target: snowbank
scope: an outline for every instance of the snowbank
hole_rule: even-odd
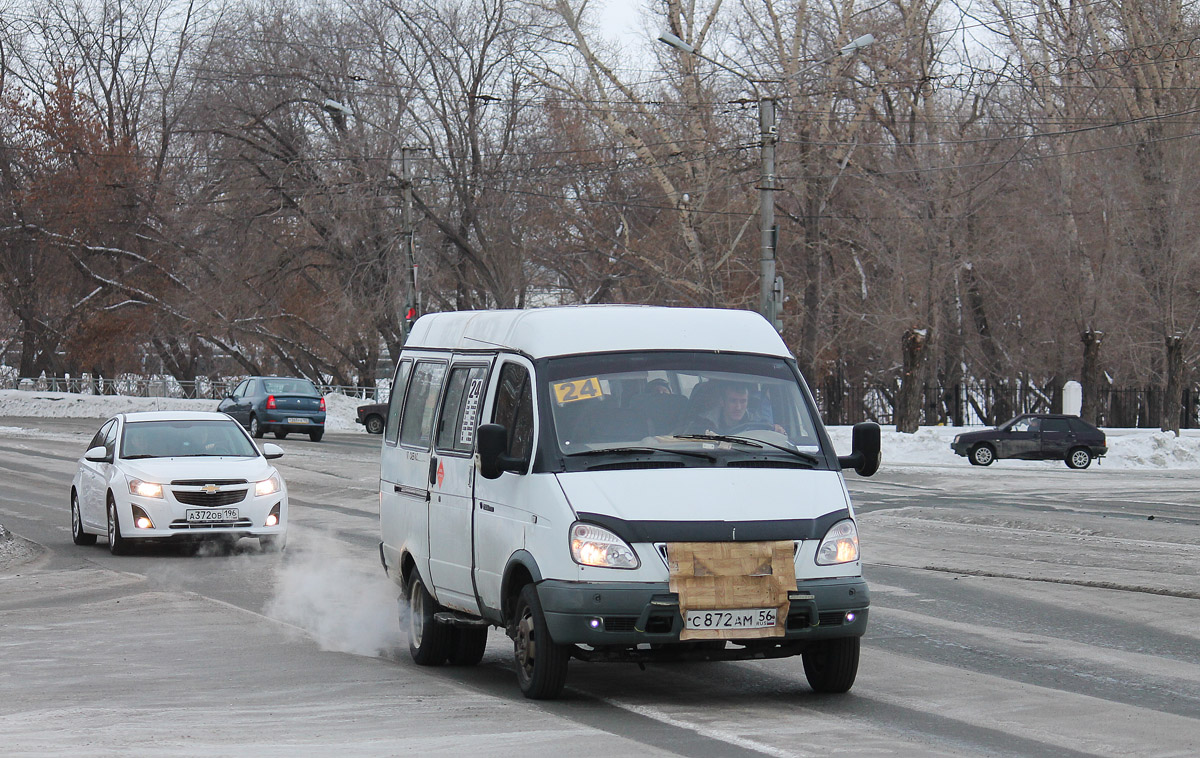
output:
[[[19,429],[2,423],[5,417],[66,418],[88,418],[103,419],[117,413],[147,410],[215,410],[218,402],[211,400],[82,395],[67,393],[0,390],[0,436],[29,433],[29,429]],[[1105,429],[1110,450],[1100,465],[1105,468],[1130,469],[1200,469],[1200,430],[1184,430],[1181,437],[1155,430],[1137,429]],[[981,427],[923,427],[913,434],[897,433],[892,426],[882,429],[883,460],[888,465],[967,465],[965,458],[957,456],[950,450],[950,443],[956,434]],[[326,427],[332,430],[363,430],[356,422],[356,408],[369,401],[337,394],[326,395],[327,413]],[[849,453],[851,444],[851,426],[833,426],[828,429],[839,453]],[[1055,461],[1003,461],[1003,466],[1062,467],[1063,463]]]
[[[0,417],[69,418],[86,418],[105,419],[117,413],[156,410],[217,410],[218,401],[124,396],[102,396],[55,392],[0,390]],[[347,430],[361,427],[355,423],[357,406],[368,402],[338,394],[326,395],[327,412],[326,429]]]
[[[1178,439],[1173,434],[1149,429],[1104,429],[1110,451],[1099,465],[1106,469],[1200,469],[1200,430],[1184,430]],[[956,455],[950,448],[954,436],[965,431],[973,431],[984,427],[937,427],[921,427],[915,434],[898,433],[891,426],[882,429],[882,454],[885,465],[969,465],[965,458]],[[839,454],[848,454],[851,448],[851,426],[837,426],[827,428]],[[999,465],[1007,466],[1046,467],[1063,467],[1061,461],[1024,461],[1004,460]]]

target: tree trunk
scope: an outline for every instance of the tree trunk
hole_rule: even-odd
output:
[[[922,403],[922,386],[924,351],[928,338],[928,330],[911,328],[903,334],[903,365],[901,383],[895,406],[896,410],[895,417],[896,431],[906,433],[915,433],[919,426]]]
[[[1081,380],[1083,397],[1082,401],[1081,418],[1090,423],[1099,425],[1100,421],[1102,381],[1102,373],[1100,365],[1100,349],[1103,337],[1103,332],[1095,330],[1089,327],[1082,333],[1081,338],[1083,345],[1083,364]]]
[[[1166,363],[1166,385],[1162,405],[1162,414],[1160,427],[1161,431],[1170,431],[1179,437],[1182,408],[1183,340],[1181,335],[1176,334],[1165,337]]]

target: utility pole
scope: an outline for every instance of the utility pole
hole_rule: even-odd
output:
[[[774,217],[775,149],[777,138],[775,98],[761,93],[761,89],[781,82],[753,78],[744,71],[707,56],[672,32],[662,32],[658,40],[688,55],[693,55],[737,76],[749,84],[758,97],[758,112],[760,125],[762,172],[759,188],[760,194],[760,313],[778,330],[783,329],[780,314],[783,298],[782,278],[776,276],[776,231]],[[832,54],[811,63],[792,75],[797,76],[834,60],[838,57],[852,54],[874,43],[874,35],[864,34],[845,45]]]
[[[774,99],[767,96],[759,96],[758,104],[761,144],[760,217],[761,252],[760,261],[760,313],[778,330],[782,327],[776,293],[783,288],[776,283],[776,242],[774,200],[775,166],[775,146],[777,139],[777,130]]]
[[[415,234],[412,209],[413,203],[410,155],[411,148],[401,147],[402,156],[401,165],[403,192],[403,200],[401,209],[402,219],[402,232],[405,260],[408,269],[407,298],[404,313],[404,337],[406,342],[413,320],[420,315],[420,302],[417,284],[417,269],[414,240]]]

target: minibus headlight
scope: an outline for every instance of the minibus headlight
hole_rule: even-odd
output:
[[[835,524],[827,531],[817,550],[815,562],[819,565],[834,565],[857,561],[859,557],[859,545],[856,527],[852,520],[846,519]]]
[[[581,565],[610,568],[627,569],[637,569],[640,562],[635,552],[626,542],[609,530],[593,524],[577,522],[570,529],[570,547],[573,560]]]

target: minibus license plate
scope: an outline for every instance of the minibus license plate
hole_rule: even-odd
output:
[[[240,514],[238,509],[234,508],[229,508],[225,509],[186,509],[186,520],[190,523],[202,523],[236,521],[239,519]]]
[[[767,608],[765,609],[703,610],[688,610],[685,617],[685,628],[699,630],[746,629],[768,628],[776,625],[777,608]]]
[[[293,424],[307,424],[309,421],[309,419],[301,417],[289,417],[287,420],[288,423]]]

